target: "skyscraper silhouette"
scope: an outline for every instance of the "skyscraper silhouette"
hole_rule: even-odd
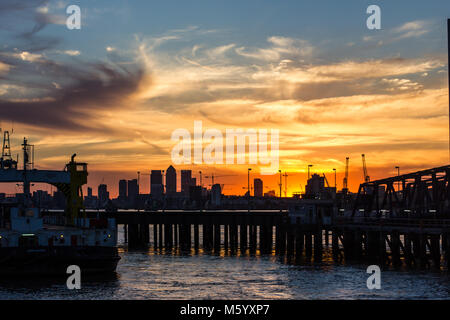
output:
[[[123,179],[119,181],[119,198],[123,200],[125,200],[127,197],[127,181]]]
[[[99,201],[100,206],[106,205],[105,204],[109,199],[109,194],[107,190],[107,185],[105,184],[100,184],[98,187],[98,195]]]
[[[189,189],[191,185],[192,175],[192,171],[190,170],[181,170],[181,191],[187,195],[189,195]]]
[[[255,178],[254,181],[254,196],[257,197],[262,197],[263,195],[263,181],[260,179],[259,178]]]
[[[150,186],[152,198],[159,199],[161,198],[163,193],[164,193],[162,171],[160,170],[151,170],[150,181]]]
[[[167,168],[166,173],[166,193],[169,194],[175,194],[177,190],[177,179],[176,172],[175,168],[171,165]]]
[[[131,179],[133,180],[128,180],[128,199],[132,207],[136,207],[139,193],[139,187],[137,181],[137,179]]]

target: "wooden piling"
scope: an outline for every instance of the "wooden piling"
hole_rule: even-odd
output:
[[[199,249],[199,227],[198,223],[195,223],[194,226],[194,247],[195,251],[198,251]]]
[[[158,231],[157,224],[153,224],[153,243],[154,249],[156,249],[158,244]]]
[[[178,249],[180,245],[179,240],[179,226],[180,225],[176,224],[174,226],[175,240],[174,238],[175,245]]]
[[[128,241],[128,248],[131,249],[139,247],[139,225],[137,224],[129,224],[128,229],[129,234],[128,235],[129,240]]]
[[[250,252],[251,254],[255,254],[256,253],[257,239],[256,229],[256,225],[250,225]]]
[[[230,225],[226,224],[224,226],[224,249],[226,253],[228,252],[229,244],[229,226]]]
[[[308,232],[305,233],[305,254],[306,258],[310,259],[312,256],[312,243],[313,245],[312,237],[312,233],[308,231]]]
[[[302,229],[300,225],[296,225],[295,232],[295,254],[296,260],[298,263],[301,259],[303,251],[304,241],[304,235],[302,231]]]
[[[241,224],[239,229],[240,237],[240,249],[241,253],[245,253],[247,249],[247,225],[245,224]]]
[[[237,249],[237,225],[234,223],[233,222],[230,226],[230,249],[231,253],[235,253]]]
[[[394,267],[398,267],[401,266],[400,251],[400,242],[399,233],[396,231],[392,231],[390,236],[392,261]]]
[[[214,249],[215,253],[219,253],[220,252],[220,248],[221,232],[221,228],[220,224],[214,224]]]
[[[405,264],[409,267],[411,267],[413,263],[414,259],[412,253],[411,238],[409,234],[410,233],[405,233],[404,236],[404,258]]]
[[[189,223],[187,223],[186,226],[186,250],[191,250],[192,244],[192,225]]]
[[[440,269],[441,265],[441,260],[440,243],[440,236],[438,235],[431,235],[430,238],[431,251],[430,249],[432,259],[433,261],[433,267],[436,269]]]
[[[424,269],[426,268],[428,263],[427,258],[426,248],[427,236],[424,234],[419,234],[419,249],[418,247],[419,253],[419,267],[420,269]]]
[[[267,249],[266,240],[266,235],[265,226],[263,225],[259,225],[259,249],[261,254],[265,254]]]
[[[287,257],[291,258],[294,254],[295,242],[295,236],[294,231],[292,226],[289,226],[287,230],[287,238],[286,253]]]
[[[286,252],[286,243],[287,233],[286,235],[287,229],[287,225],[283,223],[283,224],[280,225],[280,238],[279,249],[279,253],[280,255],[284,255]]]
[[[338,230],[334,229],[333,231],[332,229],[332,253],[334,261],[338,261],[340,256],[339,239]]]
[[[323,239],[322,230],[321,228],[317,230],[316,231],[314,235],[314,261],[316,261],[317,262],[322,260],[322,255]]]
[[[169,232],[170,225],[166,223],[164,225],[164,246],[166,250],[169,250],[169,247],[171,247],[170,242],[170,230]]]
[[[270,224],[267,229],[267,252],[268,254],[272,254],[273,250],[273,226],[274,225]]]
[[[346,230],[343,234],[343,238],[344,242],[343,241],[344,250],[345,261],[350,261],[354,259],[354,243],[355,239],[354,232]]]
[[[158,229],[159,240],[158,238],[159,249],[162,249],[163,247],[163,227],[162,223],[159,223],[158,226],[159,231]]]
[[[149,238],[149,225],[144,223],[139,225],[139,246],[142,247],[146,247],[148,246]]]
[[[353,243],[354,251],[354,259],[357,260],[361,260],[363,255],[363,240],[361,231],[357,230],[354,233],[354,239]]]

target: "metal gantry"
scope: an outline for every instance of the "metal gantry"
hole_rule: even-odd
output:
[[[380,217],[384,211],[391,217],[450,218],[449,202],[450,198],[449,178],[450,170],[450,165],[429,169],[364,183],[360,185],[354,205],[353,217],[357,211],[363,209],[366,217],[374,212]],[[400,184],[402,190],[394,190],[394,183]]]

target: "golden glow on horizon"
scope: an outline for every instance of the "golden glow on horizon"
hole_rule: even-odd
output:
[[[394,167],[398,165],[406,172],[448,163],[448,100],[446,83],[439,78],[446,64],[442,57],[352,60],[316,65],[297,62],[309,58],[317,48],[302,40],[283,37],[270,37],[266,48],[242,48],[229,44],[210,49],[186,48],[174,56],[159,52],[157,43],[141,39],[137,46],[135,59],[143,63],[145,72],[135,92],[118,99],[115,105],[107,109],[92,109],[81,122],[90,128],[82,132],[75,130],[60,131],[29,125],[15,124],[15,131],[27,136],[36,147],[36,161],[39,168],[61,168],[75,151],[79,160],[89,163],[89,185],[95,188],[103,179],[107,179],[113,196],[117,192],[118,179],[135,177],[137,171],[164,170],[171,164],[170,152],[175,143],[171,139],[171,133],[177,128],[185,128],[193,133],[194,120],[203,120],[203,129],[217,129],[224,133],[227,128],[280,129],[280,170],[288,172],[288,195],[304,189],[307,164],[313,164],[318,173],[326,172],[330,185],[334,186],[333,167],[338,169],[338,188],[342,188],[345,157],[350,156],[350,189],[354,191],[362,180],[361,153],[366,153],[370,177],[374,179],[394,175]],[[177,170],[192,169],[194,173],[198,171],[239,174],[236,178],[224,178],[225,194],[244,194],[247,185],[246,167],[221,165],[211,166],[175,166]],[[269,190],[279,192],[277,175],[264,177]],[[20,136],[14,136],[14,152],[19,152]],[[0,73],[9,72],[8,65],[0,64]],[[249,59],[239,64],[239,59]],[[435,79],[428,80],[434,73]]]

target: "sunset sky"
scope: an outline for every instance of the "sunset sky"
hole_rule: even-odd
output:
[[[288,174],[288,194],[304,188],[308,163],[314,165],[311,172],[326,173],[329,183],[334,186],[333,168],[337,169],[337,185],[341,189],[346,156],[350,157],[350,190],[355,191],[363,179],[361,153],[365,153],[371,180],[394,175],[398,165],[402,173],[448,164],[448,112],[446,20],[450,15],[449,1],[127,1],[21,1],[1,0],[0,5],[0,119],[3,130],[14,130],[12,143],[13,153],[17,154],[24,135],[36,146],[36,168],[61,170],[75,151],[79,160],[89,163],[89,185],[96,191],[98,183],[107,183],[113,196],[117,193],[118,180],[136,178],[138,172],[147,173],[153,169],[166,169],[172,162],[170,153],[176,143],[170,139],[174,129],[184,128],[193,133],[194,121],[202,120],[204,129],[272,129],[279,129],[280,169]],[[173,166],[178,169],[192,169],[195,175],[201,170],[204,175],[229,175],[215,180],[225,185],[225,194],[244,194],[247,183],[247,165],[199,165]],[[81,30],[69,30],[66,26],[66,7],[72,3],[81,7]],[[370,30],[366,27],[367,7],[372,4],[381,6],[381,30]],[[278,176],[261,176],[268,189],[278,190]],[[148,174],[141,177],[141,192],[149,192]],[[256,166],[252,171],[252,179],[258,176]],[[204,186],[211,180],[204,178]]]

